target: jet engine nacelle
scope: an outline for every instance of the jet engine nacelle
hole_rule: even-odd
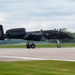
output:
[[[6,38],[14,39],[18,38],[16,39],[24,39],[22,38],[26,35],[26,31],[25,28],[18,28],[14,29],[10,29],[6,31]]]

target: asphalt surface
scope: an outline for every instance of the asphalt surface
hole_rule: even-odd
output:
[[[75,48],[37,48],[33,49],[19,48],[0,48],[0,61],[22,61],[35,60],[58,60],[71,61],[75,62]]]

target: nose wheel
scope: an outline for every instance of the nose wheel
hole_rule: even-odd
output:
[[[57,45],[57,48],[60,48],[61,46],[62,45]]]

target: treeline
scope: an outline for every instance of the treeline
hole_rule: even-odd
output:
[[[2,41],[0,41],[0,44],[16,44],[25,43],[25,40],[19,39],[14,39],[8,40],[10,39],[6,39]]]
[[[14,39],[8,40],[10,39],[6,39],[2,41],[0,41],[0,44],[15,44],[26,43],[26,41],[21,39]],[[62,43],[75,43],[75,39],[70,40],[64,39],[66,40],[61,40]],[[41,43],[46,43],[50,42],[51,43],[55,43],[57,41],[55,40],[48,40],[50,41],[46,41],[42,42],[42,41],[39,43],[43,42]],[[75,38],[75,33],[70,33],[74,38]]]

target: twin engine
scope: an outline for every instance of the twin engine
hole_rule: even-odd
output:
[[[12,39],[10,38],[14,39],[18,38],[19,39],[23,39],[26,34],[26,32],[25,28],[18,28],[14,29],[11,29],[7,30],[5,34],[6,38]]]

